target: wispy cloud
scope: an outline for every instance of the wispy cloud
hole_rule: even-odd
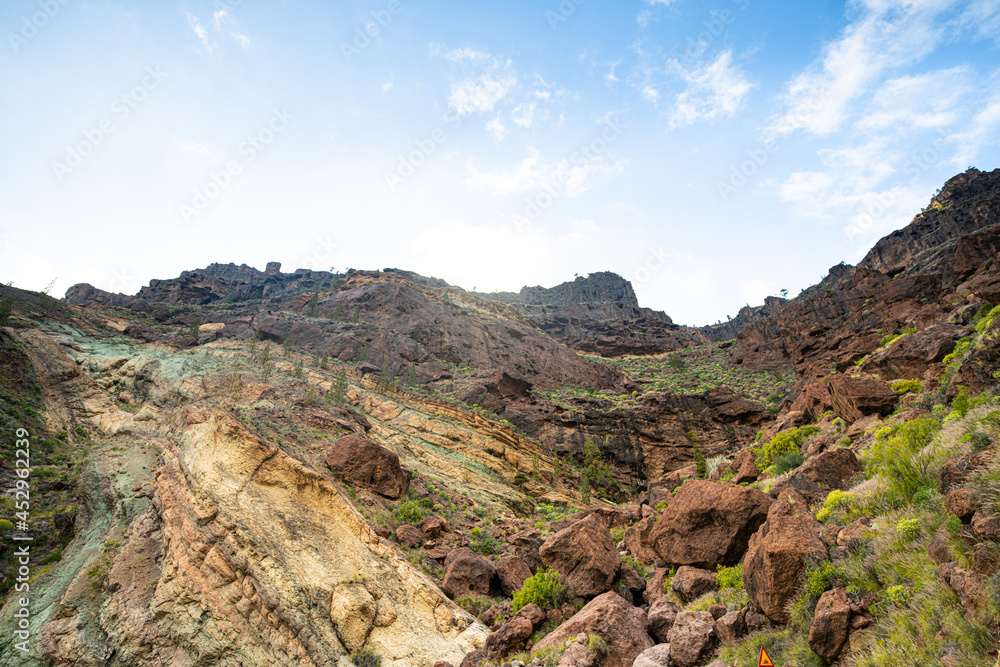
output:
[[[228,36],[236,42],[244,51],[251,50],[253,43],[252,38],[240,30],[239,24],[227,9],[222,8],[213,12],[210,24],[214,26],[216,34],[221,35],[223,31],[228,29]],[[216,54],[219,50],[219,45],[213,42],[207,29],[197,16],[187,12],[187,18],[189,25],[201,44],[203,51],[210,55]]]
[[[570,197],[578,196],[590,189],[602,178],[607,178],[623,173],[626,164],[618,161],[607,165],[601,155],[585,161],[573,161],[562,159],[556,162],[543,162],[539,151],[533,147],[529,147],[527,156],[511,171],[482,172],[470,161],[467,165],[471,174],[464,182],[469,185],[486,189],[496,196],[505,196],[540,190],[559,182],[564,187],[566,195]]]
[[[200,42],[204,50],[209,54],[214,53],[214,50],[209,40],[207,31],[196,16],[188,13],[187,18],[189,24],[193,32]]]
[[[676,95],[670,118],[670,124],[672,128],[690,125],[703,120],[713,120],[720,117],[731,116],[738,112],[749,92],[756,87],[738,67],[734,65],[732,51],[724,51],[712,62],[689,69],[685,69],[676,61],[668,62],[668,68],[676,71],[687,84],[686,89]]]

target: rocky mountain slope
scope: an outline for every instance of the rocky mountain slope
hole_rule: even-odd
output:
[[[75,285],[62,300],[0,286],[0,419],[7,434],[23,428],[31,435],[30,512],[21,516],[14,496],[0,498],[0,625],[13,629],[20,613],[18,537],[31,536],[26,652],[13,642],[0,644],[0,665],[299,665],[453,667],[512,664],[647,667],[755,665],[763,647],[780,666],[994,665],[1000,648],[1000,513],[996,443],[1000,435],[1000,222],[992,202],[1000,171],[957,175],[910,226],[882,240],[859,266],[836,265],[822,282],[791,300],[773,299],[725,324],[695,332],[639,305],[629,284],[614,274],[594,274],[551,289],[525,288],[518,294],[478,294],[403,270],[327,272],[217,265],[152,282],[133,297]],[[19,478],[14,450],[0,453],[0,483],[13,490]]]

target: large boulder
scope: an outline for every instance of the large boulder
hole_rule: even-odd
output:
[[[850,424],[872,414],[884,416],[889,415],[894,409],[900,397],[886,382],[869,377],[851,377],[841,374],[836,374],[829,377],[828,384],[834,409],[837,415]]]
[[[739,562],[746,550],[750,538],[764,522],[773,500],[758,490],[727,483],[702,480],[692,480],[685,483],[662,514],[652,531],[652,538],[655,550],[669,566],[690,566],[713,570],[719,565],[732,566]]]
[[[778,497],[783,490],[796,490],[811,504],[821,503],[832,490],[845,490],[851,487],[854,478],[861,473],[861,467],[853,450],[842,448],[828,451],[809,457],[807,461],[792,474],[775,485],[771,492],[771,496]]]
[[[671,648],[669,644],[664,643],[652,647],[642,652],[635,660],[632,667],[672,667],[673,663],[671,657]]]
[[[669,637],[669,633],[673,626],[677,616],[683,609],[675,603],[669,601],[665,598],[660,598],[650,606],[647,615],[649,634],[661,642],[667,642]]]
[[[325,464],[341,476],[344,481],[355,485],[367,487],[376,493],[390,499],[397,499],[403,496],[409,488],[410,472],[401,466],[398,455],[362,436],[348,435],[339,439],[326,455]]]
[[[735,643],[747,633],[746,616],[747,611],[744,607],[743,609],[731,611],[716,620],[715,630],[717,638],[724,644],[731,644]]]
[[[688,566],[682,566],[677,571],[671,582],[671,587],[685,603],[689,603],[702,596],[718,589],[718,583],[714,574],[708,571]]]
[[[526,642],[534,632],[533,624],[528,619],[516,617],[496,631],[487,637],[484,650],[488,660],[498,662],[508,654],[522,650]]]
[[[538,552],[545,565],[557,571],[576,594],[586,597],[597,596],[609,590],[616,578],[621,564],[621,558],[607,526],[597,515],[592,514],[546,539]]]
[[[671,658],[675,667],[694,667],[703,663],[710,654],[715,636],[715,619],[707,612],[686,611],[678,614],[673,627],[669,634],[669,643],[671,647]]]
[[[531,577],[532,573],[526,562],[518,556],[511,554],[507,554],[499,559],[495,566],[500,583],[501,589],[506,596],[510,596],[515,592],[521,589],[525,580]]]
[[[635,559],[647,564],[651,564],[657,559],[658,555],[652,545],[652,533],[659,515],[648,516],[626,530],[623,537],[627,550]]]
[[[788,623],[790,616],[786,607],[788,602],[796,597],[809,564],[828,559],[827,547],[820,537],[822,526],[812,515],[804,498],[795,492],[785,491],[771,508],[766,521],[751,539],[743,567],[743,577],[746,590],[752,603],[772,620],[781,623]]]
[[[608,653],[602,663],[602,667],[631,667],[637,656],[655,644],[647,633],[647,617],[643,610],[630,604],[614,592],[609,591],[597,597],[534,646],[533,651],[538,652],[548,648],[561,649],[567,640],[582,633],[599,635],[608,645]]]
[[[809,632],[808,643],[813,652],[829,662],[836,659],[841,653],[847,644],[849,633],[851,609],[846,590],[841,587],[823,594],[820,598],[815,611],[814,620]]]
[[[444,592],[452,599],[467,595],[485,596],[489,595],[492,580],[496,573],[493,565],[467,547],[462,547],[451,552],[445,560],[445,572],[441,587]]]

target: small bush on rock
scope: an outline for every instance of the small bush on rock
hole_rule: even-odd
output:
[[[534,604],[540,607],[556,607],[563,593],[564,588],[560,582],[558,572],[550,569],[546,569],[537,573],[525,581],[520,590],[514,593],[513,597],[512,606],[515,613],[528,604]]]

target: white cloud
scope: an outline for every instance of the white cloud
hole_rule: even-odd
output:
[[[970,69],[966,65],[944,70],[937,70],[918,75],[905,76],[890,80],[880,85],[855,126],[863,130],[880,130],[946,127],[956,122],[962,110],[960,106],[961,98],[972,89],[969,79]]]
[[[238,32],[233,32],[229,35],[239,43],[244,50],[249,50],[252,45],[252,41],[250,37],[242,33]]]
[[[655,87],[651,85],[647,85],[642,89],[641,94],[643,98],[652,103],[654,107],[658,107],[659,101],[661,99],[661,95]]]
[[[188,21],[195,35],[199,40],[207,53],[212,54],[214,51],[209,41],[207,31],[201,23],[198,18],[188,12],[187,17]]]
[[[394,85],[394,76],[390,71],[389,77],[389,81],[382,85],[382,93],[385,94],[389,92],[393,89]]]
[[[534,122],[537,105],[534,103],[524,103],[514,108],[511,112],[511,118],[516,125],[523,128],[531,128]]]
[[[617,66],[623,61],[619,60],[610,64],[610,68],[608,72],[605,76],[605,82],[610,85],[619,82],[619,79],[615,73]]]
[[[221,30],[222,26],[232,22],[232,17],[226,9],[219,9],[213,13],[214,22],[217,30]]]
[[[799,129],[818,135],[827,135],[839,129],[851,112],[851,105],[877,85],[884,75],[901,66],[917,63],[934,50],[949,33],[946,17],[959,0],[854,0],[848,4],[861,11],[861,18],[848,26],[839,38],[825,47],[822,56],[806,70],[788,83],[782,100],[782,110],[766,130],[770,137],[784,136]]]
[[[560,184],[568,197],[572,197],[580,195],[590,189],[598,178],[607,178],[624,173],[624,163],[605,164],[602,156],[597,156],[589,160],[578,160],[562,159],[554,163],[543,162],[537,149],[528,147],[528,154],[513,171],[480,172],[470,161],[468,165],[471,174],[464,182],[469,185],[488,189],[496,196],[505,196],[538,190]]]
[[[205,146],[197,141],[185,139],[175,139],[174,141],[175,145],[181,153],[190,156],[194,156],[211,155],[211,151]]]
[[[668,63],[668,68],[676,71],[687,84],[687,88],[676,96],[670,122],[672,128],[691,125],[699,121],[734,115],[741,107],[745,98],[757,84],[750,82],[739,68],[733,65],[732,51],[723,51],[713,62],[687,71],[675,60]]]
[[[517,82],[517,77],[510,73],[504,73],[499,75],[485,74],[475,79],[471,79],[452,84],[448,102],[449,108],[453,109],[459,116],[467,116],[472,114],[492,111],[499,101],[504,99]]]
[[[974,0],[966,9],[961,18],[963,26],[973,31],[979,39],[991,39],[1000,44],[1000,5],[994,0]]]
[[[503,124],[498,116],[486,123],[485,129],[493,135],[498,143],[502,142],[508,132],[507,128]]]
[[[965,126],[967,130],[963,132],[957,132],[950,135],[947,141],[956,145],[956,150],[952,162],[956,167],[964,170],[966,166],[974,163],[983,148],[1000,143],[1000,94],[995,94],[988,100]],[[996,165],[988,165],[984,168],[992,167]]]

